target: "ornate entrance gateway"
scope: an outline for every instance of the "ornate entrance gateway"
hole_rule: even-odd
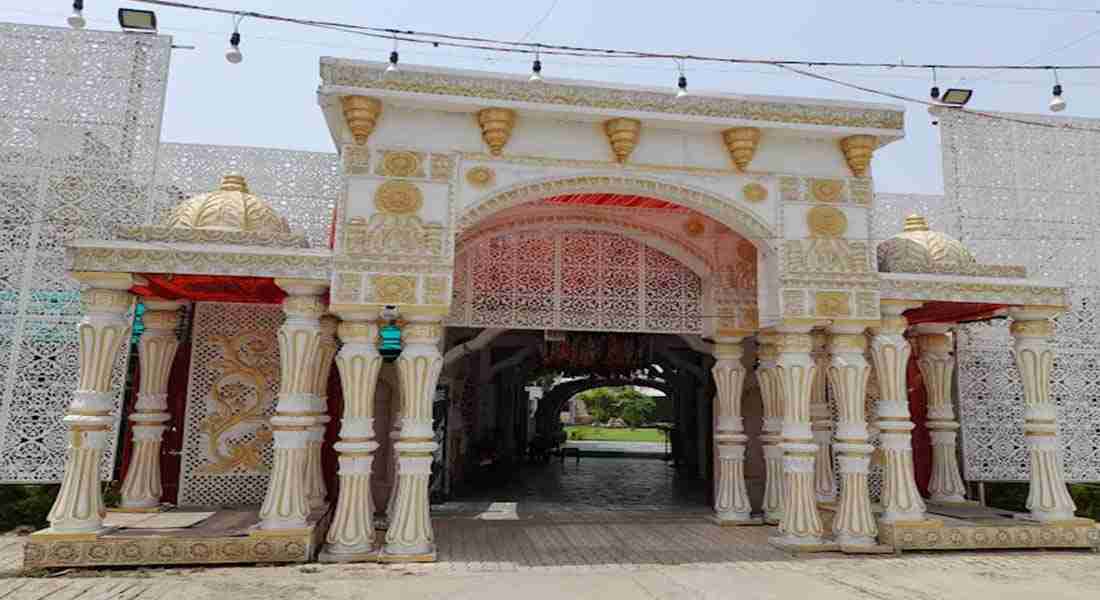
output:
[[[1051,318],[1067,304],[1063,286],[1027,280],[1022,268],[979,265],[960,244],[932,231],[917,217],[876,253],[869,236],[873,197],[869,168],[872,152],[902,136],[902,111],[891,106],[792,99],[693,95],[679,100],[667,91],[604,87],[582,82],[542,83],[498,75],[406,67],[390,78],[375,63],[322,59],[319,101],[343,164],[343,192],[335,213],[331,249],[307,249],[270,207],[249,194],[241,176],[226,177],[222,196],[189,200],[165,226],[125,228],[116,240],[83,240],[70,246],[70,270],[89,286],[81,330],[81,377],[67,421],[73,437],[65,479],[47,529],[28,545],[28,565],[156,562],[155,551],[103,526],[96,469],[110,406],[108,369],[129,329],[128,311],[136,293],[156,312],[167,313],[180,299],[207,300],[212,289],[252,302],[280,302],[286,318],[278,333],[280,382],[270,429],[274,459],[248,547],[292,540],[300,552],[278,556],[282,560],[309,559],[330,514],[323,556],[331,560],[433,560],[435,553],[428,492],[439,437],[432,424],[437,383],[471,382],[469,355],[506,329],[608,331],[677,335],[713,360],[714,518],[720,525],[778,522],[777,545],[799,549],[867,549],[882,541],[901,547],[1100,546],[1100,529],[1075,518],[1058,464],[1056,414],[1048,392]],[[1015,355],[1024,388],[1031,467],[1031,520],[1004,527],[1007,542],[961,519],[932,518],[916,483],[906,375],[914,336],[929,400],[934,502],[957,502],[964,497],[954,452],[956,422],[950,402],[953,358],[945,338],[953,322],[1011,315]],[[141,509],[155,503],[158,445],[165,421],[163,364],[173,358],[170,317],[164,314],[142,342],[142,401],[133,417],[134,458],[122,505]],[[377,434],[374,400],[383,358],[378,349],[379,323],[400,326],[403,346],[394,364],[400,405],[392,434]],[[746,429],[742,402],[750,369],[759,383],[765,486],[760,506],[751,504],[746,483]],[[391,439],[396,456],[396,490],[387,496],[385,540],[375,537],[371,478],[381,471],[374,453]],[[332,491],[319,475],[325,422],[339,418],[339,486]],[[881,512],[873,511],[868,480],[876,428],[882,457]],[[344,413],[329,416],[324,383],[335,355]],[[867,385],[873,365],[880,396],[873,413],[866,412]],[[191,563],[228,561],[221,551],[186,556]]]

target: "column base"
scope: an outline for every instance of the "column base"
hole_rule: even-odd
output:
[[[377,561],[383,563],[403,563],[426,562],[434,562],[438,559],[434,545],[426,552],[404,553],[398,553],[384,549],[378,553]]]
[[[118,507],[113,507],[108,510],[113,512],[130,513],[155,513],[164,512],[173,508],[171,505],[164,505],[157,503],[159,504],[148,506],[143,506],[139,505],[133,506],[122,505]]]
[[[332,546],[326,545],[318,555],[317,560],[323,563],[356,563],[363,562],[372,563],[379,562],[379,551],[373,549],[362,551],[339,551]]]
[[[970,503],[963,495],[940,496],[933,495],[927,499],[930,502],[949,504],[966,504]]]
[[[764,518],[764,522],[769,525],[778,525],[782,521],[783,517],[783,513],[780,511],[776,511],[772,512],[765,512]]]
[[[881,522],[895,524],[920,524],[928,521],[927,512],[919,511],[917,512],[895,513],[883,512],[879,519]]]
[[[835,534],[835,542],[842,547],[869,547],[878,545],[876,537],[866,536],[853,536],[841,534]]]
[[[707,516],[707,520],[716,525],[723,527],[731,527],[753,525],[760,525],[764,524],[764,520],[759,517],[754,517],[750,514],[746,513],[727,513],[725,514],[715,514]]]
[[[1072,526],[1092,522],[1090,519],[1075,516],[1073,512],[1068,511],[1048,512],[1039,512],[1033,511],[1029,513],[1014,515],[1014,518],[1024,521],[1034,522],[1055,525],[1062,523]]]
[[[802,538],[791,536],[784,536],[782,537],[772,537],[768,539],[768,543],[773,546],[790,552],[801,553],[835,552],[840,550],[840,545],[834,542],[824,540],[820,538]]]

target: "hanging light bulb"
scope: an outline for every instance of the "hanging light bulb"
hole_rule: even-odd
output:
[[[1067,106],[1067,102],[1062,96],[1063,92],[1063,88],[1058,78],[1057,70],[1053,70],[1055,82],[1052,91],[1052,97],[1048,105],[1051,112],[1062,112]]]
[[[536,56],[532,65],[532,73],[529,78],[529,82],[534,83],[540,83],[544,80],[541,75],[542,66],[540,58],[540,53],[538,49],[536,49]]]
[[[74,0],[72,7],[73,7],[73,12],[67,19],[67,23],[74,29],[82,29],[86,26],[86,21],[82,14],[83,6],[83,0]]]
[[[225,52],[225,57],[228,62],[232,64],[239,64],[243,59],[243,55],[239,48],[241,37],[238,29],[240,18],[234,21],[234,30],[231,35],[229,41],[229,49]]]
[[[938,100],[940,97],[940,89],[937,84],[937,80],[936,71],[935,67],[932,67],[932,72],[933,84],[930,91],[930,97],[934,100]]]
[[[682,62],[678,61],[679,72],[678,83],[677,82],[678,90],[676,94],[676,98],[682,98],[688,96],[687,85],[687,79],[684,73],[683,64]]]
[[[388,76],[398,72],[399,55],[397,49],[398,41],[395,33],[394,35],[394,47],[389,56],[389,64],[385,70],[384,75]]]

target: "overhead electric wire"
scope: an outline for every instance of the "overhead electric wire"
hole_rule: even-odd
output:
[[[1025,12],[1038,12],[1072,14],[1087,14],[1100,15],[1100,9],[1053,7],[999,3],[979,2],[956,0],[894,0],[898,4],[907,4],[920,7],[1006,10],[1011,10]]]
[[[481,37],[357,25],[348,23],[297,18],[252,11],[239,11],[166,0],[128,0],[133,2],[182,9],[245,16],[256,19],[269,20],[343,31],[387,39],[397,39],[404,42],[469,48],[499,52],[555,54],[625,58],[668,59],[688,61],[783,66],[821,66],[855,68],[878,68],[968,70],[1100,70],[1100,65],[1014,65],[923,63],[916,64],[904,63],[777,59],[766,59],[723,57],[683,53],[669,53],[503,40]]]

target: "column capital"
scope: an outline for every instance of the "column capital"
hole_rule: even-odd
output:
[[[321,296],[329,287],[329,281],[297,278],[276,278],[273,282],[290,296]]]
[[[1038,321],[1050,319],[1066,312],[1067,307],[1047,306],[1019,306],[1009,308],[1008,312],[1014,321]]]
[[[135,283],[135,279],[133,274],[125,272],[104,272],[82,271],[70,271],[69,275],[81,283],[93,288],[108,290],[128,291]]]

